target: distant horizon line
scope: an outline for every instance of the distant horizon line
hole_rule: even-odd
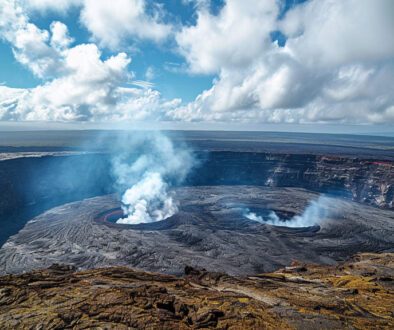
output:
[[[228,129],[196,129],[192,128],[188,129],[172,128],[148,128],[150,129],[132,128],[128,129],[124,128],[113,128],[109,129],[101,128],[53,128],[19,129],[14,130],[10,129],[2,130],[0,125],[0,133],[19,133],[42,132],[96,132],[104,131],[123,132],[133,131],[138,132],[147,132],[151,131],[154,132],[158,131],[167,132],[227,132],[250,133],[272,133],[295,134],[300,135],[304,134],[308,135],[312,135],[316,134],[321,135],[335,135],[366,136],[394,139],[394,128],[392,132],[371,132],[318,132],[274,130],[262,130]]]

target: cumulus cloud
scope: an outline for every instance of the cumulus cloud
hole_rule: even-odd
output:
[[[391,35],[394,30],[394,5],[392,0],[311,0],[293,7],[283,17],[279,15],[283,3],[279,1],[226,0],[218,12],[213,13],[207,0],[196,1],[196,24],[176,27],[164,22],[163,8],[145,0],[120,0],[113,2],[102,0],[77,0],[55,2],[63,13],[73,6],[81,8],[80,21],[93,34],[90,43],[75,45],[65,23],[54,21],[47,31],[30,22],[28,15],[31,11],[45,12],[54,10],[54,2],[45,0],[5,0],[0,7],[0,37],[11,45],[16,59],[44,81],[40,86],[24,90],[2,87],[0,118],[11,120],[29,119],[52,120],[160,120],[253,123],[339,123],[363,124],[394,122],[394,95],[390,89],[394,84],[394,40]],[[131,59],[120,49],[129,49],[137,40],[150,40],[155,42],[176,41],[176,51],[186,59],[179,67],[187,67],[190,74],[214,75],[212,86],[201,93],[193,102],[183,105],[180,99],[164,100],[151,81],[157,73],[152,66],[146,69],[144,80],[135,80],[129,66]],[[281,31],[287,38],[283,48],[270,38],[273,31]],[[103,58],[99,46],[116,50],[112,57]],[[184,75],[184,70],[171,70]]]
[[[23,64],[37,76],[44,79],[44,84],[28,89],[18,89],[0,86],[0,120],[39,120],[62,121],[83,121],[158,120],[166,118],[166,112],[179,106],[181,100],[177,99],[169,101],[162,98],[159,92],[151,89],[148,82],[144,89],[126,86],[132,82],[134,74],[127,69],[132,59],[122,52],[102,60],[102,54],[97,45],[92,43],[86,44],[81,44],[71,47],[74,40],[69,36],[67,26],[61,22],[55,21],[50,24],[50,31],[40,29],[35,25],[29,22],[29,18],[17,2],[10,0],[5,2],[0,13],[0,36],[12,45],[15,57],[19,62]]]
[[[125,79],[125,69],[130,61],[124,53],[119,54],[104,61],[100,60],[100,53],[96,46],[92,44],[83,44],[65,51],[63,61],[64,71],[69,73],[44,84],[29,90],[22,94],[13,108],[9,110],[7,116],[11,119],[44,120],[75,120],[90,119],[94,112],[99,112],[115,103],[113,96],[115,85]]]
[[[74,39],[69,36],[68,33],[68,29],[66,25],[60,22],[56,21],[55,21],[51,23],[50,28],[52,35],[50,43],[53,48],[60,50],[62,50],[69,47],[70,45],[74,40]]]
[[[12,45],[15,58],[21,63],[29,68],[33,73],[39,77],[52,77],[59,73],[59,68],[62,68],[61,60],[55,50],[48,45],[49,37],[48,31],[39,29],[36,25],[29,23],[29,20],[20,6],[14,0],[6,0],[0,7],[0,37]]]
[[[12,0],[21,8],[29,12],[38,12],[44,14],[51,12],[56,12],[64,15],[71,8],[81,8],[80,21],[92,34],[94,41],[98,41],[99,45],[115,49],[124,46],[134,40],[150,40],[156,42],[160,42],[166,39],[170,34],[172,30],[172,26],[163,22],[163,17],[165,14],[160,5],[153,3],[147,3],[146,0],[118,0],[114,1],[100,0]]]
[[[195,73],[215,73],[220,71],[223,66],[244,66],[265,51],[270,45],[270,39],[269,35],[275,22],[279,9],[275,0],[257,1],[251,0],[233,1],[229,0],[217,16],[210,13],[209,9],[205,6],[201,6],[197,13],[198,17],[196,26],[184,27],[176,36],[176,40],[179,46],[180,53],[184,55],[190,66],[190,70]]]
[[[203,8],[199,10],[196,25],[183,28],[176,37],[181,53],[189,64],[190,70],[195,73],[219,73],[212,87],[198,95],[194,101],[170,113],[175,119],[190,121],[214,121],[310,123],[316,122],[369,123],[393,122],[394,97],[390,89],[394,82],[394,40],[391,35],[394,30],[394,3],[389,0],[366,1],[311,0],[290,10],[282,20],[278,20],[279,3],[275,1],[264,2],[258,7],[254,1],[228,0],[218,16]],[[270,33],[280,29],[288,38],[285,47],[279,47],[277,43],[270,40]]]
[[[172,26],[163,22],[164,11],[160,5],[153,3],[149,3],[149,9],[146,0],[118,0],[114,1],[100,0],[14,0],[17,5],[29,12],[39,12],[45,14],[49,12],[56,12],[64,15],[70,8],[77,7],[81,8],[80,21],[92,34],[94,40],[99,42],[101,46],[109,47],[113,49],[117,48],[121,45],[124,46],[133,39],[143,40],[147,39],[156,42],[160,42],[166,39],[170,34],[172,30]]]
[[[27,92],[25,89],[10,88],[5,86],[0,86],[0,119],[3,120],[10,120],[10,114],[13,112],[19,101]]]
[[[162,98],[159,92],[151,89],[143,89],[128,87],[120,87],[119,85],[128,81],[132,76],[126,69],[131,60],[123,52],[104,61],[100,59],[101,54],[96,45],[92,44],[82,44],[65,51],[64,65],[70,73],[61,77],[31,89],[14,89],[1,86],[0,111],[0,119],[7,120],[40,120],[63,121],[87,121],[156,120],[165,119],[167,110],[176,108],[181,103],[177,98],[169,102]]]
[[[329,0],[319,1],[313,0],[297,6],[287,14],[285,18],[280,24],[281,31],[289,37],[287,45],[299,59],[310,65],[321,65],[334,66],[354,63],[358,61],[392,59],[394,52],[394,40],[390,36],[394,30],[394,2],[390,0],[353,0],[347,1]]]
[[[114,49],[121,45],[125,46],[125,40],[130,42],[130,38],[134,38],[142,40],[146,39],[158,42],[165,40],[169,35],[171,31],[171,26],[161,22],[162,12],[159,6],[155,7],[151,15],[147,11],[145,0],[119,0],[115,1],[99,0],[85,0],[81,15],[81,21],[93,35],[94,39],[98,41],[100,45],[109,47]]]

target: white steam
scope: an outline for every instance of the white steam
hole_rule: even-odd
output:
[[[337,209],[335,199],[322,195],[316,200],[311,201],[305,210],[303,214],[299,216],[295,216],[288,220],[281,219],[274,211],[271,211],[269,215],[265,218],[247,210],[245,214],[245,217],[251,220],[275,226],[298,227],[306,227],[315,226],[320,224],[322,220],[326,219],[333,216],[337,213]]]
[[[170,191],[171,186],[182,182],[192,166],[193,160],[189,151],[181,147],[175,147],[170,139],[159,133],[140,133],[126,140],[128,150],[114,157],[112,164],[117,183],[121,187],[122,193],[122,207],[125,217],[117,221],[117,223],[130,224],[146,223],[163,220],[175,214],[178,210],[178,205],[174,198],[174,193]]]

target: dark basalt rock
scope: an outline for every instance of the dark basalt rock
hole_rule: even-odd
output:
[[[16,273],[50,266],[54,263],[72,264],[80,270],[119,265],[128,266],[143,270],[174,274],[182,274],[186,265],[206,269],[211,272],[219,272],[239,275],[272,271],[289,264],[294,260],[298,262],[335,264],[344,260],[354,253],[370,251],[374,252],[391,251],[394,245],[394,212],[353,202],[342,198],[334,199],[340,214],[334,218],[323,219],[315,226],[298,228],[276,227],[249,220],[243,215],[242,208],[271,209],[302,214],[310,201],[318,198],[319,194],[299,188],[277,188],[242,186],[228,186],[202,187],[183,187],[174,189],[181,208],[177,214],[165,220],[153,223],[131,225],[103,222],[103,215],[120,206],[115,195],[97,197],[56,207],[31,220],[25,227],[7,241],[0,250],[0,273]]]

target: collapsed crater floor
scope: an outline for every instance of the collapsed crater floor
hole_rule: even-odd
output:
[[[71,264],[81,269],[88,269],[111,266],[127,266],[138,269],[171,274],[182,274],[186,265],[235,275],[270,272],[296,261],[311,263],[335,264],[358,252],[389,252],[394,250],[394,212],[337,198],[334,205],[340,212],[340,216],[321,220],[317,226],[294,228],[272,226],[249,220],[243,216],[242,209],[261,210],[274,210],[285,217],[302,214],[309,202],[320,197],[317,193],[298,188],[272,188],[252,186],[208,186],[202,187],[184,187],[175,189],[179,205],[179,213],[165,220],[149,224],[123,225],[103,220],[105,215],[119,209],[120,205],[115,195],[101,196],[63,205],[52,209],[34,218],[17,234],[9,238],[0,250],[0,274],[21,272],[50,266],[54,263]]]

